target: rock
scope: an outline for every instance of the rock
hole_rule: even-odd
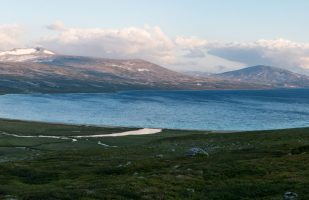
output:
[[[174,169],[176,169],[180,167],[180,165],[177,165],[173,166]]]
[[[298,194],[293,192],[285,192],[283,196],[283,200],[297,200]]]
[[[4,196],[4,200],[18,200],[18,198],[14,196],[9,195],[5,195],[7,196]]]
[[[161,154],[157,155],[154,157],[159,158],[163,158],[163,155]]]
[[[127,166],[131,165],[131,161],[129,161],[123,166]]]
[[[118,168],[122,167],[126,167],[130,165],[131,165],[131,161],[129,161],[125,164],[120,164],[116,167]]]
[[[192,156],[190,157],[200,155],[208,156],[209,154],[204,149],[197,147],[192,147],[194,148],[190,148],[190,150],[186,152],[186,156]]]
[[[203,175],[204,171],[203,173],[203,170],[198,170],[194,172],[197,174],[202,175]]]
[[[187,188],[187,191],[193,193],[196,191],[192,188]]]

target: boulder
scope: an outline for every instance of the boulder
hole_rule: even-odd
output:
[[[206,150],[203,149],[198,147],[194,147],[190,148],[186,153],[186,156],[191,156],[189,157],[200,155],[207,156],[209,155]]]
[[[298,194],[293,192],[285,192],[283,196],[283,200],[297,200]]]

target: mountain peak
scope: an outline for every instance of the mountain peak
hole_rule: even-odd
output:
[[[267,70],[282,71],[289,71],[278,67],[277,67],[265,65],[256,65],[254,66],[250,66],[252,67],[243,68],[249,70],[249,69],[260,70]]]
[[[17,48],[7,51],[0,52],[0,56],[13,55],[17,56],[20,55],[38,54],[40,54],[38,53],[43,54],[54,55],[55,53],[53,52],[40,47],[35,47],[37,48]]]
[[[43,58],[49,57],[55,55],[55,53],[53,52],[40,47],[35,47],[37,48],[18,48],[7,51],[4,51],[0,52],[0,61],[16,62],[33,61]]]
[[[247,82],[254,83],[270,85],[278,87],[308,87],[309,83],[309,77],[304,75],[298,74],[282,68],[262,65],[256,65],[258,66],[254,66],[241,69],[233,71],[226,72],[221,74],[218,74],[217,76],[225,78],[234,80]]]

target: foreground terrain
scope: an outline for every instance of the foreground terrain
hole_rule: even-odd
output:
[[[167,130],[151,135],[93,138],[70,138],[70,136],[78,136],[108,134],[129,131],[135,129],[117,128],[103,128],[84,126],[75,126],[4,120],[0,120],[0,199],[45,199],[85,199],[192,199],[281,199],[284,193],[290,191],[298,194],[298,199],[309,199],[308,187],[309,183],[309,129],[298,129],[256,132],[228,133],[212,133],[204,131],[187,131]],[[199,148],[206,150],[207,154],[194,155],[190,149]],[[52,138],[43,136],[52,136],[69,137],[69,139]],[[20,137],[23,136],[40,136],[41,137]]]

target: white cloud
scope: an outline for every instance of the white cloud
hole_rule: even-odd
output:
[[[208,41],[197,37],[185,37],[181,36],[174,38],[168,36],[158,27],[153,27],[147,26],[141,28],[133,27],[118,29],[86,28],[76,28],[66,27],[63,22],[58,21],[46,27],[54,31],[51,37],[42,38],[37,44],[46,48],[62,54],[66,54],[87,56],[124,59],[129,58],[139,58],[151,61],[170,68],[178,70],[200,70],[214,72],[219,72],[236,69],[247,66],[260,64],[276,66],[296,71],[302,69],[309,69],[309,44],[303,43],[299,43],[283,39],[271,40],[260,40],[253,42],[235,42],[229,43]]]
[[[55,22],[47,26],[47,29],[59,31],[57,30],[65,30],[66,28],[65,24],[63,23],[65,22],[59,21],[55,21]]]
[[[233,61],[241,62],[247,65],[253,65],[262,64],[276,66],[284,68],[291,70],[298,71],[302,69],[309,69],[309,44],[305,43],[299,43],[288,40],[282,39],[278,39],[274,40],[259,40],[254,42],[242,43],[214,43],[209,46],[209,53],[216,56]]]
[[[87,56],[111,58],[139,58],[151,61],[176,70],[198,70],[202,69],[207,70],[214,70],[214,67],[219,63],[211,63],[215,60],[220,60],[219,64],[225,65],[223,59],[213,58],[215,56],[207,56],[206,53],[207,41],[196,37],[180,37],[172,38],[168,36],[158,27],[154,27],[146,26],[142,28],[131,27],[120,29],[105,29],[95,28],[91,29],[66,27],[63,23],[58,21],[47,27],[57,33],[50,37],[42,38],[38,43],[38,45],[62,54],[80,55]],[[240,66],[234,62],[226,61],[227,64]]]
[[[51,37],[45,38],[40,41],[39,44],[45,47],[61,53],[78,55],[114,58],[140,58],[154,60],[159,60],[167,63],[171,62],[175,59],[174,55],[175,43],[170,38],[165,35],[159,27],[150,27],[146,26],[143,28],[132,27],[120,29],[101,29],[97,28],[91,29],[71,28],[67,28],[60,23],[49,26],[50,29],[57,30],[58,34]]]
[[[11,25],[7,24],[9,25],[0,25],[0,50],[7,50],[13,48],[22,46],[21,45],[21,38],[23,31],[23,30],[20,26],[16,25]]]
[[[196,48],[200,48],[207,47],[205,46],[209,43],[206,40],[200,39],[196,37],[177,37],[175,40],[176,44],[177,44],[182,47],[184,48],[191,49]]]
[[[183,50],[187,52],[184,56],[190,58],[202,58],[206,56],[205,53],[206,45],[209,43],[205,40],[194,37],[177,37],[175,41],[178,46]]]

